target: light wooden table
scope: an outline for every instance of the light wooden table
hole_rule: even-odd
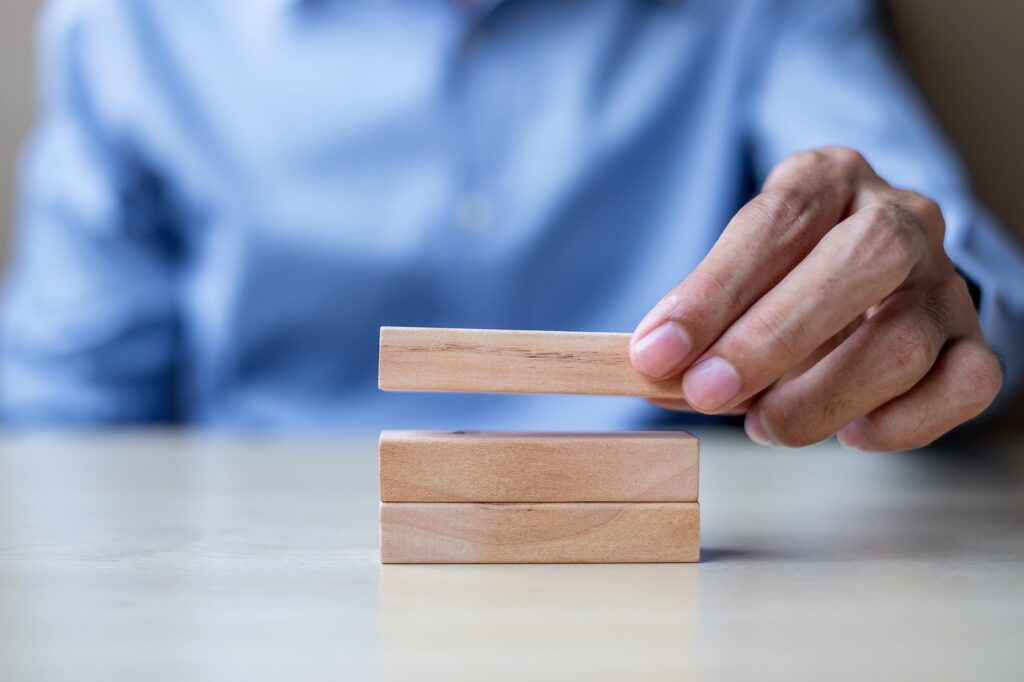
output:
[[[778,452],[750,445],[738,434],[705,430],[703,440],[702,487],[704,563],[694,565],[463,566],[378,566],[376,460],[374,439],[336,442],[158,435],[8,437],[0,442],[0,681],[53,680],[585,679],[878,679],[1018,680],[1024,678],[1024,456],[1017,456],[1024,439],[956,454],[875,455],[848,453],[831,443],[801,452]]]

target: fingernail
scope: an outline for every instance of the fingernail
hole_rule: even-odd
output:
[[[866,449],[866,444],[861,427],[860,419],[855,419],[837,432],[836,436],[841,445],[848,449],[862,451]]]
[[[684,375],[682,383],[684,396],[691,405],[702,411],[713,411],[723,406],[737,396],[741,388],[741,380],[735,368],[727,361],[719,357],[711,357],[697,364]]]
[[[766,432],[761,422],[760,415],[756,410],[748,413],[745,419],[745,429],[748,436],[754,442],[764,446],[770,446],[773,444]]]
[[[632,358],[635,366],[645,375],[657,378],[670,376],[682,363],[690,353],[692,346],[686,334],[679,325],[673,322],[666,322],[638,340],[632,347]]]

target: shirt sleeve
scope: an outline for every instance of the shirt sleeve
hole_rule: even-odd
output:
[[[22,159],[13,253],[0,310],[0,416],[10,426],[59,426],[171,420],[175,414],[175,368],[178,345],[173,240],[159,183],[134,157],[128,137],[106,121],[90,71],[92,51],[102,49],[103,39],[83,16],[84,3],[60,2],[51,4],[39,25],[41,101],[36,129]],[[102,77],[116,78],[109,70]]]
[[[837,144],[859,150],[886,181],[921,193],[939,202],[947,224],[945,247],[958,268],[981,288],[980,318],[987,341],[1003,361],[1007,377],[997,404],[1005,403],[1024,378],[1024,361],[1020,339],[1024,338],[1024,253],[974,197],[960,160],[946,140],[895,56],[876,19],[874,3],[863,0],[794,0],[773,3],[764,20],[773,25],[775,38],[754,91],[750,135],[755,170],[762,179],[775,164],[796,151]]]

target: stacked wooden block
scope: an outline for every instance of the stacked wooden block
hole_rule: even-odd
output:
[[[686,432],[564,433],[513,433],[384,431],[380,438],[381,559],[382,563],[519,563],[690,562],[699,560],[698,441]],[[381,389],[589,393],[679,398],[678,387],[644,379],[633,371],[628,358],[628,335],[385,328],[381,332],[380,381]]]

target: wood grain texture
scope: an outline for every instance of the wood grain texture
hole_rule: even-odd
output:
[[[639,563],[694,562],[699,560],[699,503],[603,503],[491,504],[463,503],[386,503],[381,503],[381,563]]]
[[[597,502],[660,501],[693,502],[698,500],[699,440],[685,432],[557,433],[385,431],[380,436],[380,494],[383,502]]]
[[[679,380],[656,381],[646,378],[634,369],[629,358],[629,333],[603,333],[383,327],[380,332],[379,387],[384,390],[584,394],[637,396],[662,399],[683,399]]]

